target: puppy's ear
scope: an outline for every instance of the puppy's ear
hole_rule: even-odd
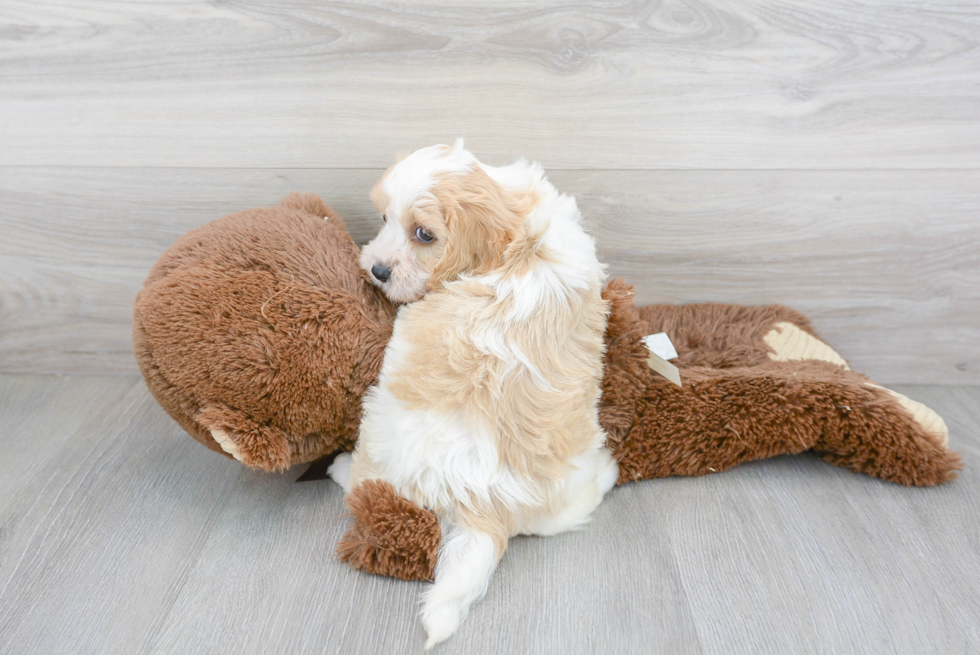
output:
[[[481,169],[476,169],[461,176],[447,175],[439,179],[432,190],[442,209],[447,233],[442,256],[433,269],[428,285],[430,290],[437,289],[445,282],[456,279],[462,274],[486,274],[502,266],[506,249],[516,236],[526,217],[523,203],[514,198]]]

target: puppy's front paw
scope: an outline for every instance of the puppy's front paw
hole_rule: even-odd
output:
[[[351,454],[347,453],[341,453],[336,457],[334,461],[328,468],[328,472],[331,478],[344,489],[345,493],[350,493],[350,471],[352,460]]]
[[[425,647],[426,651],[444,641],[455,632],[460,623],[462,615],[462,604],[458,601],[450,599],[433,604],[426,603],[421,613],[421,620],[428,636]]]

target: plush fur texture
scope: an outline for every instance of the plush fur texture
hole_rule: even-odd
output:
[[[352,448],[361,416],[360,396],[377,380],[393,314],[390,302],[362,276],[357,250],[337,216],[316,197],[293,195],[280,206],[248,210],[217,220],[184,236],[161,257],[138,296],[133,318],[136,354],[148,386],[160,403],[195,439],[222,453],[211,432],[219,427],[243,445],[238,459],[258,469],[274,470]],[[785,321],[813,333],[805,317],[788,308],[717,305],[635,307],[630,285],[614,279],[602,293],[610,304],[599,419],[620,466],[620,483],[652,477],[711,474],[757,458],[809,451],[836,465],[899,484],[929,487],[953,479],[962,462],[937,433],[923,428],[889,391],[868,385],[865,376],[825,362],[774,362],[764,336]],[[342,559],[365,571],[411,579],[431,579],[442,534],[435,515],[393,495],[390,487],[361,485],[345,500],[354,519],[339,551]],[[640,336],[667,331],[677,347],[684,388],[678,389],[649,370]]]
[[[399,495],[435,511],[444,529],[432,588],[427,588],[421,615],[430,648],[452,634],[473,602],[484,595],[491,575],[511,536],[518,534],[549,535],[581,527],[617,478],[617,466],[604,446],[606,438],[597,421],[607,306],[601,296],[604,273],[574,200],[557,192],[537,166],[521,161],[501,169],[486,168],[458,142],[454,147],[437,146],[420,150],[393,166],[373,195],[386,220],[380,235],[363,249],[362,265],[393,300],[414,300],[399,309],[378,382],[366,395],[359,439],[352,458],[338,458],[330,470],[347,491],[371,479],[388,481]],[[493,176],[525,184],[504,187]]]
[[[369,480],[358,486],[356,495],[347,497],[346,502],[352,514],[361,518],[338,545],[337,551],[341,559],[352,563],[355,567],[407,580],[419,579],[432,580],[438,549],[441,539],[441,531],[438,520],[433,512],[422,509],[396,492],[388,482]]]
[[[361,411],[361,397],[376,378],[390,333],[394,308],[379,290],[369,284],[357,263],[358,251],[339,216],[314,195],[292,194],[277,207],[248,210],[214,221],[183,236],[156,263],[137,297],[134,312],[134,340],[136,356],[148,386],[160,404],[190,435],[213,450],[227,452],[251,467],[273,471],[318,458],[338,448],[350,450],[356,440]],[[226,439],[224,450],[214,436]]]
[[[946,447],[943,436],[924,430],[887,390],[871,385],[865,376],[825,361],[775,362],[763,338],[778,322],[790,322],[815,335],[807,319],[794,310],[778,306],[748,307],[707,304],[682,307],[662,305],[634,308],[631,290],[619,281],[606,291],[616,307],[606,336],[608,341],[601,419],[620,465],[620,482],[672,475],[699,475],[723,471],[742,462],[810,450],[830,463],[906,485],[929,486],[951,480],[961,465],[960,458]],[[648,369],[645,347],[639,341],[644,335],[664,331],[674,338],[684,386],[679,389]]]

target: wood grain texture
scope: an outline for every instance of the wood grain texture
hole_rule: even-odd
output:
[[[39,490],[34,483],[44,482],[63,473],[51,468],[52,463],[63,463],[64,449],[72,447],[71,436],[93,411],[109,412],[114,408],[121,395],[134,386],[132,380],[120,377],[84,378],[84,383],[70,376],[48,377],[32,376],[18,379],[16,384],[0,384],[0,416],[2,420],[2,433],[7,437],[3,442],[3,474],[0,478],[0,522],[5,525],[18,520],[9,513],[9,507],[24,504],[38,496]]]
[[[935,489],[909,489],[843,471],[808,456],[775,458],[702,478],[674,478],[625,485],[611,493],[586,531],[553,537],[513,539],[486,596],[440,653],[488,653],[974,652],[980,648],[980,525],[980,387],[907,387],[897,389],[936,408],[949,422],[951,445],[962,450],[966,467],[959,480]],[[202,448],[165,416],[137,378],[0,376],[0,450],[16,454],[0,461],[0,652],[172,653],[177,652],[313,653],[421,652],[424,636],[416,615],[422,585],[360,574],[335,560],[332,547],[345,529],[340,490],[330,480],[295,484],[296,470],[283,475],[259,474]]]
[[[3,448],[23,451],[20,461],[3,460],[3,474],[26,478],[11,497],[4,499],[0,569],[0,651],[27,653],[77,652],[82,653],[135,653],[148,633],[162,622],[188,570],[193,567],[217,512],[225,505],[227,486],[244,472],[215,466],[216,462],[183,447],[184,434],[163,414],[140,381],[130,377],[42,381],[21,377],[2,379],[0,398],[15,401],[25,395],[41,398],[48,406],[45,412],[26,410],[32,420],[13,433],[3,431]],[[78,396],[89,393],[88,386],[106,392],[95,403],[80,405]],[[22,412],[12,401],[2,415]],[[29,476],[17,465],[27,461]]]
[[[636,285],[638,303],[714,301],[749,304],[784,303],[810,314],[822,335],[860,370],[883,382],[980,384],[980,171],[555,171],[553,182],[579,199],[611,275],[622,276]],[[316,190],[343,215],[353,236],[362,243],[375,234],[379,222],[366,193],[381,171],[11,168],[0,171],[0,372],[135,373],[131,342],[131,301],[154,261],[181,233],[241,208],[273,204],[291,190]]]
[[[523,154],[556,169],[734,169],[977,168],[980,162],[980,10],[972,3],[909,3],[896,0],[805,2],[800,0],[729,3],[720,0],[495,2],[477,5],[459,0],[404,4],[307,0],[249,0],[231,3],[187,2],[123,3],[108,0],[7,0],[0,9],[0,165],[22,165],[342,168],[387,166],[394,153],[465,135],[476,150],[491,159]]]

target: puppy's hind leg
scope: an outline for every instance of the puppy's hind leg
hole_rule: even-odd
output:
[[[599,504],[604,496],[614,485],[618,476],[618,465],[607,449],[603,448],[596,452],[582,455],[572,460],[576,468],[564,481],[566,502],[560,509],[539,515],[520,530],[522,534],[542,536],[552,536],[566,531],[579,529],[589,522],[592,513]]]
[[[427,650],[446,639],[456,630],[472,603],[483,597],[502,550],[497,547],[491,534],[457,525],[444,525],[443,538],[437,560],[434,583],[425,593],[420,616],[428,637],[425,646]]]
[[[352,489],[351,482],[351,472],[352,456],[348,453],[341,453],[328,468],[328,473],[333,480],[342,487],[345,493],[349,493]]]

